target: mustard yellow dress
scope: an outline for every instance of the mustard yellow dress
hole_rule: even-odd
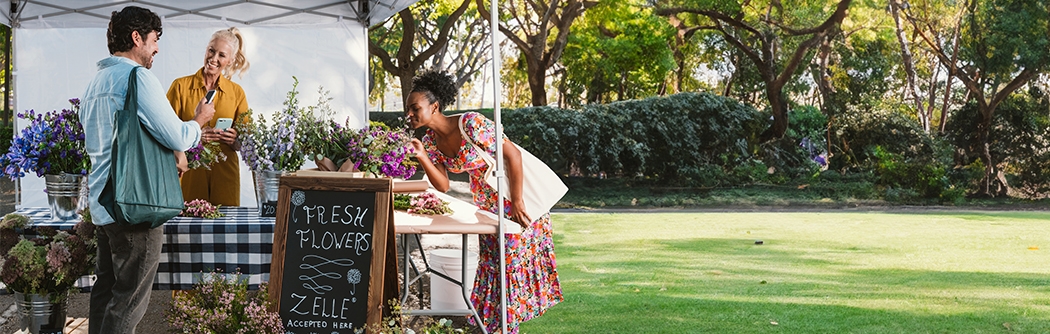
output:
[[[184,200],[204,199],[216,205],[233,206],[240,206],[240,171],[238,153],[229,145],[220,142],[221,151],[228,157],[225,161],[213,164],[210,170],[202,168],[191,170],[183,174],[181,181]],[[168,99],[178,116],[185,121],[193,120],[196,107],[207,91],[204,84],[202,68],[192,75],[179,78],[173,81],[167,94]],[[239,115],[246,113],[248,109],[245,93],[239,85],[220,75],[217,85],[217,92],[214,99],[215,115],[206,126],[214,127],[218,118],[231,118],[237,121]],[[246,118],[240,121],[250,121]]]

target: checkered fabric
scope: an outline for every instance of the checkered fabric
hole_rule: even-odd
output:
[[[237,207],[222,207],[218,210],[225,214],[225,217],[214,219],[179,217],[174,218],[163,225],[165,238],[157,275],[153,288],[157,290],[190,290],[203,274],[217,269],[224,273],[241,272],[248,281],[250,289],[257,289],[261,282],[268,281],[271,264],[273,236],[275,217],[259,217],[257,208]],[[21,208],[16,212],[32,217],[34,226],[48,226],[63,230],[71,229],[77,221],[61,221],[51,220],[48,208],[34,208]],[[90,285],[93,279],[81,279],[82,284]]]

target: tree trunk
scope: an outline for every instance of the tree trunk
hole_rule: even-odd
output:
[[[992,114],[993,110],[986,110],[989,106],[979,106],[980,109],[981,119],[978,125],[978,134],[979,158],[985,166],[985,173],[984,177],[979,183],[978,191],[975,195],[978,197],[993,197],[1000,192],[998,183],[997,185],[999,171],[993,160],[990,150],[990,131],[992,124]]]
[[[783,137],[788,127],[787,110],[788,108],[786,100],[783,95],[781,87],[777,87],[767,86],[767,98],[770,103],[771,110],[773,114],[773,122],[770,127],[765,130],[760,136],[760,142],[766,142]]]
[[[532,106],[546,106],[548,103],[544,82],[545,80],[545,76],[537,76],[535,71],[530,70],[528,74],[528,81],[531,94]],[[544,73],[542,70],[540,73]]]
[[[402,73],[396,73],[399,79],[401,87],[402,95],[402,106],[403,110],[408,110],[408,98],[413,88],[414,70],[410,70],[412,74]]]
[[[895,33],[901,48],[902,63],[903,63],[906,75],[906,94],[911,95],[919,121],[925,132],[929,133],[930,127],[930,120],[925,111],[922,100],[919,96],[915,78],[916,74],[907,38],[904,33],[903,27],[899,15],[899,3],[895,0],[890,0],[889,5],[895,26]]]
[[[819,104],[821,112],[825,115],[833,115],[832,108],[832,95],[834,88],[828,79],[827,70],[828,61],[832,52],[830,44],[831,38],[824,40],[818,50],[818,58],[816,69],[811,69],[818,90],[821,103]]]

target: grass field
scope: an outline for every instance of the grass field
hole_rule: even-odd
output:
[[[557,260],[565,301],[521,327],[522,333],[1050,333],[1050,212],[929,212],[907,213],[849,212],[819,213],[763,213],[595,213],[554,215]]]

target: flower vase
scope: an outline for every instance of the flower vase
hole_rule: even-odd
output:
[[[66,316],[67,298],[58,298],[59,302],[52,302],[52,295],[29,294],[25,294],[18,292],[14,292],[15,304],[21,317],[21,321],[19,329],[24,333],[43,334],[63,334],[66,321]]]
[[[255,187],[259,211],[259,215],[263,217],[275,217],[280,184],[279,183],[282,172],[278,171],[255,171],[253,175],[255,182]]]
[[[75,220],[78,216],[78,212],[86,206],[87,202],[87,192],[86,179],[83,175],[63,173],[64,174],[51,174],[45,175],[45,184],[50,210],[52,220]]]

